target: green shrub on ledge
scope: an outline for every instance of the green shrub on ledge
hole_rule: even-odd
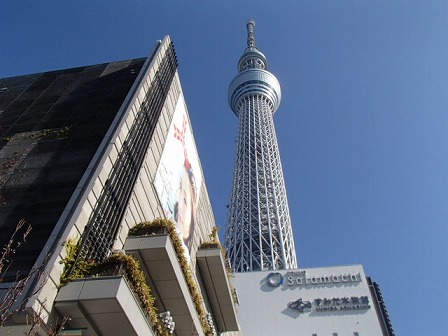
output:
[[[64,265],[64,269],[60,281],[60,285],[64,286],[74,279],[78,279],[87,277],[91,275],[96,265],[95,261],[85,260],[79,260],[76,263],[76,259],[79,247],[76,239],[69,238],[64,244],[66,251],[67,256],[59,262]]]
[[[203,242],[199,247],[199,249],[213,249],[220,248],[221,250],[221,245],[219,243],[207,242]]]

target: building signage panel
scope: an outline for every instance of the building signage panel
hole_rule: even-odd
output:
[[[365,310],[370,309],[369,298],[366,296],[354,296],[350,297],[345,297],[339,298],[339,297],[330,299],[326,298],[321,299],[321,298],[314,299],[313,301],[305,301],[301,298],[295,301],[288,303],[288,307],[301,313],[313,311],[320,312],[336,311],[357,310]]]
[[[284,275],[278,272],[272,272],[266,277],[266,281],[269,286],[274,287],[278,287],[284,284],[288,286],[309,286],[327,284],[340,284],[357,283],[362,281],[360,273],[352,274],[354,273],[348,273],[323,275],[319,275],[307,276],[306,271],[302,270],[303,271],[292,271],[288,272]]]

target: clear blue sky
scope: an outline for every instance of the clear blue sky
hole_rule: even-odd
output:
[[[245,47],[245,21],[255,18],[257,45],[268,58],[270,69],[282,83],[283,99],[275,118],[300,267],[309,267],[361,263],[372,278],[380,283],[397,335],[443,335],[448,331],[447,285],[448,271],[448,1],[332,0],[270,1],[91,1],[2,1],[0,5],[0,77],[4,77],[145,56],[149,54],[157,40],[169,33],[174,41],[179,59],[179,70],[210,195],[218,224],[224,229],[231,185],[237,122],[227,103],[227,86],[237,73],[236,64]]]

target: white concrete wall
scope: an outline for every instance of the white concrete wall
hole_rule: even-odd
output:
[[[235,274],[234,283],[238,293],[239,300],[238,315],[243,335],[268,335],[333,336],[336,332],[337,336],[354,336],[356,332],[363,336],[378,336],[382,334],[364,272],[361,265],[319,268],[300,269],[296,271],[305,271],[305,276],[292,275],[294,283],[296,278],[309,279],[306,285],[304,279],[302,285],[289,285],[287,271],[283,270],[278,272],[283,276],[283,283],[277,287],[270,286],[267,281],[267,276],[272,272],[268,271],[241,273]],[[367,295],[370,308],[355,310],[317,311],[314,299],[325,299],[362,297]],[[288,304],[300,299],[312,303],[312,307],[301,312],[288,307]],[[317,278],[323,275],[336,277],[327,284],[318,283]],[[350,281],[350,275],[358,275],[360,281]]]

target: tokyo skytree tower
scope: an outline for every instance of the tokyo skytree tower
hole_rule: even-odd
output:
[[[230,84],[228,94],[229,105],[239,120],[237,140],[237,149],[229,214],[225,245],[232,269],[236,272],[242,272],[262,270],[292,269],[297,267],[296,255],[287,199],[273,117],[280,104],[281,94],[280,84],[274,75],[267,71],[267,59],[256,47],[254,31],[255,22],[251,19],[247,24],[247,46],[238,63],[238,74]]]

